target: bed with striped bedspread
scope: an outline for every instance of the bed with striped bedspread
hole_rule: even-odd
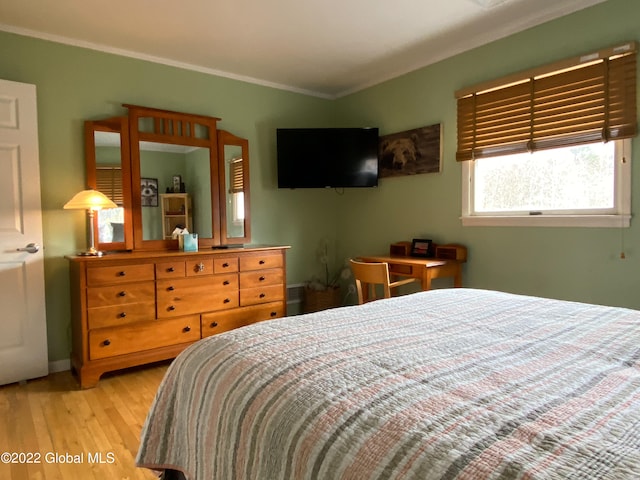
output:
[[[143,468],[178,470],[189,480],[390,479],[640,479],[640,315],[638,311],[470,289],[445,289],[413,294],[365,304],[265,322],[204,339],[183,352],[168,369],[144,426],[137,462]]]

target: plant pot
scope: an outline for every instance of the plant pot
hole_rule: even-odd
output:
[[[317,290],[305,287],[304,296],[304,313],[309,313],[337,307],[341,306],[341,293],[340,289],[337,285],[336,287],[330,287],[324,290]]]

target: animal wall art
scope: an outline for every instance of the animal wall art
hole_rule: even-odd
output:
[[[442,154],[441,143],[442,133],[441,124],[437,124],[382,136],[379,141],[379,177],[387,177],[440,172],[441,168]]]

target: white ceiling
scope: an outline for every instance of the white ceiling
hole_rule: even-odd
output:
[[[81,46],[323,97],[334,98],[362,89],[527,28],[599,3],[606,0],[122,0],[97,1],[77,0],[0,0],[0,30]]]

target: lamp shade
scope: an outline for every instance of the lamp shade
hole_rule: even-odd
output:
[[[66,209],[75,209],[98,210],[105,208],[117,208],[117,205],[102,193],[93,189],[87,189],[89,190],[84,190],[78,193],[65,204],[63,208]]]

